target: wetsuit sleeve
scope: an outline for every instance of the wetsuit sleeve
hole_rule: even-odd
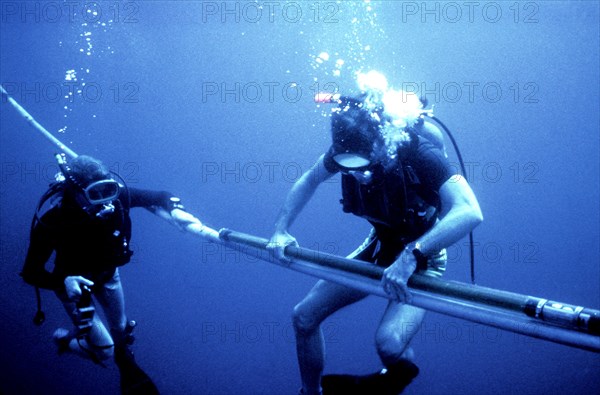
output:
[[[331,173],[336,173],[340,170],[336,163],[333,159],[333,147],[331,147],[325,154],[323,159],[323,163],[326,170]]]
[[[27,255],[21,274],[22,277],[26,283],[42,288],[55,290],[63,287],[63,278],[46,270],[45,266],[54,250],[54,239],[52,235],[51,228],[46,225],[38,224],[32,229],[29,247]],[[42,224],[48,224],[51,219],[47,216],[42,217]]]
[[[179,198],[168,192],[164,191],[156,191],[133,188],[129,188],[130,203],[130,207],[142,207],[150,209],[153,207],[161,207],[168,211],[170,211],[176,208],[182,208]]]
[[[442,151],[431,143],[424,139],[420,139],[419,146],[416,154],[413,159],[415,170],[420,181],[429,189],[433,191],[439,191],[440,187],[451,177],[457,172],[453,169]]]

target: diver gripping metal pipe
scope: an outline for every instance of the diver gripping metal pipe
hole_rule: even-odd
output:
[[[72,158],[76,158],[78,155],[68,147],[55,137],[32,117],[18,102],[11,97],[9,95],[5,89],[0,85],[0,92],[2,97],[2,101],[8,101],[29,124],[32,127],[40,133],[47,139],[61,150]]]
[[[600,311],[551,301],[544,299],[459,282],[447,281],[414,273],[408,284],[413,294],[413,304],[418,307],[525,335],[600,353]],[[389,297],[383,290],[380,284],[383,269],[379,267],[355,260],[294,246],[287,246],[284,254],[293,259],[291,264],[283,264],[265,254],[268,240],[223,228],[219,233],[220,242],[226,246],[297,271],[332,281],[383,297]]]

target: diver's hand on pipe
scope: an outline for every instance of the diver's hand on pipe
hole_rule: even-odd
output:
[[[267,248],[271,253],[274,258],[278,260],[286,263],[290,263],[291,259],[285,256],[285,248],[289,245],[299,246],[297,240],[291,235],[287,232],[276,232],[271,238],[268,244],[267,243]]]
[[[95,284],[91,281],[81,276],[67,276],[64,281],[65,288],[68,298],[71,300],[77,301],[82,294],[82,286],[92,287]]]
[[[409,249],[405,249],[394,263],[383,271],[382,284],[384,291],[390,295],[392,299],[400,303],[409,303],[413,300],[407,284],[408,280],[417,268],[417,259]]]
[[[188,226],[193,225],[201,225],[200,220],[195,217],[191,214],[181,209],[177,208],[170,211],[170,212],[161,207],[154,206],[150,210],[151,212],[167,221],[182,231],[186,231]]]
[[[188,230],[188,225],[202,225],[201,221],[197,218],[191,214],[183,210],[179,209],[174,209],[170,212],[170,216],[172,220],[173,224],[183,231]]]

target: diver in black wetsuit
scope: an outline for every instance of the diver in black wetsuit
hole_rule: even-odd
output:
[[[42,199],[33,221],[28,252],[21,275],[26,282],[37,287],[53,290],[61,301],[76,327],[70,331],[60,328],[55,331],[54,338],[61,352],[73,352],[99,363],[114,355],[121,372],[122,393],[157,393],[156,387],[136,364],[128,347],[131,328],[125,313],[123,291],[118,268],[129,262],[133,252],[129,249],[131,234],[131,222],[128,211],[134,207],[143,207],[167,219],[183,229],[189,224],[200,223],[195,217],[184,211],[179,199],[170,193],[129,188],[122,182],[117,181],[101,162],[91,157],[82,155],[77,157],[68,166],[63,157],[57,156],[63,179],[54,184]],[[105,312],[107,326],[94,311],[92,296]],[[45,267],[53,252],[56,252],[53,272],[47,271]],[[39,212],[46,201],[54,201],[52,206],[40,219]]]
[[[320,185],[338,172],[342,174],[343,210],[368,220],[372,226],[371,235],[349,257],[386,267],[381,284],[391,298],[375,334],[377,352],[385,368],[380,372],[365,376],[341,375],[324,375],[325,345],[320,325],[328,317],[337,311],[366,297],[366,293],[321,279],[294,309],[293,320],[302,385],[300,395],[339,395],[352,393],[366,395],[397,395],[419,374],[409,342],[417,332],[424,317],[425,311],[409,304],[411,297],[407,284],[409,278],[416,270],[427,276],[441,276],[445,269],[445,248],[461,239],[483,220],[476,197],[465,179],[450,168],[444,152],[443,141],[435,137],[442,133],[433,125],[424,120],[423,103],[414,95],[398,91],[367,90],[358,97],[339,97],[331,118],[332,146],[292,187],[278,216],[275,231],[268,246],[279,260],[287,261],[284,251],[287,245],[297,245],[296,239],[288,233],[288,229]]]

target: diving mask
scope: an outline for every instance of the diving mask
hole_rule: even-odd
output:
[[[93,205],[102,204],[114,201],[118,198],[120,191],[120,187],[119,183],[112,179],[106,179],[93,182],[83,189],[83,193],[88,202]]]

